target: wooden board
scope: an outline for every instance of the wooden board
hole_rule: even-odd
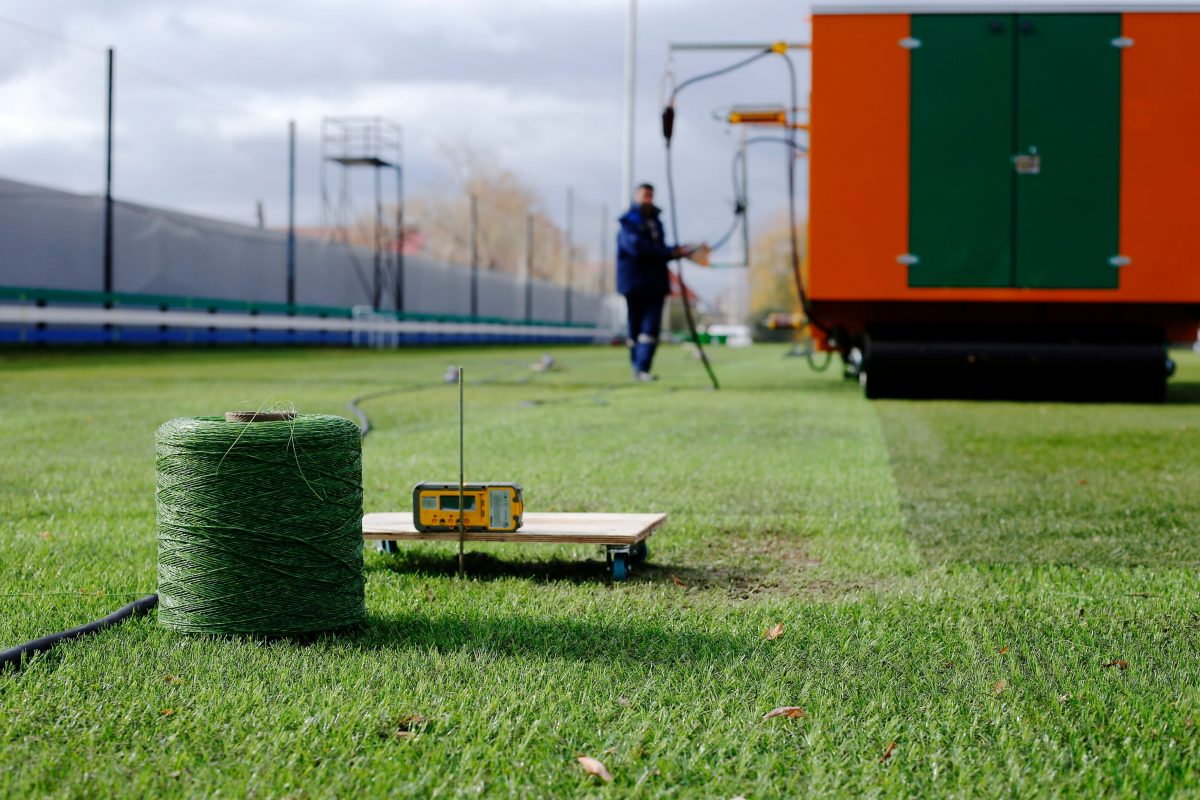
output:
[[[646,539],[667,520],[666,513],[631,514],[607,513],[543,513],[532,512],[524,514],[524,524],[516,532],[466,532],[463,538],[468,542],[523,542],[574,543],[618,546],[635,544]],[[458,541],[459,535],[457,531],[418,532],[413,525],[411,512],[383,512],[366,514],[363,519],[363,535],[365,540],[410,541]]]

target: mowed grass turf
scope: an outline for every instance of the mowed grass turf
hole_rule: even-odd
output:
[[[500,545],[470,548],[465,581],[455,577],[454,546],[405,547],[399,556],[367,553],[367,626],[305,642],[181,636],[158,628],[153,616],[60,647],[0,679],[0,795],[258,796],[457,795],[698,797],[1155,795],[1200,792],[1200,549],[1195,536],[1200,516],[1200,361],[1184,353],[1169,403],[1160,406],[868,401],[834,372],[815,374],[776,347],[714,353],[724,389],[708,391],[700,367],[677,348],[662,352],[658,385],[631,385],[619,349],[557,348],[564,371],[534,375],[532,349],[412,352],[195,350],[5,353],[0,366],[0,648],[90,620],[155,587],[153,431],[164,419],[288,401],[307,412],[343,413],[352,395],[396,389],[363,403],[376,428],[364,444],[366,509],[404,510],[414,481],[456,476],[455,389],[439,382],[447,363],[467,365],[467,479],[521,481],[531,510],[669,511],[670,521],[650,542],[651,562],[624,585],[608,584],[601,552],[584,546]],[[598,757],[613,774],[611,785],[583,772],[576,755]],[[761,719],[778,706],[801,706],[804,716]]]

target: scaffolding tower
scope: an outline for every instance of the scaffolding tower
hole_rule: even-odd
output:
[[[320,153],[321,161],[320,188],[322,200],[322,225],[345,244],[358,278],[376,311],[382,307],[386,291],[390,284],[395,311],[404,311],[404,204],[402,150],[402,129],[396,122],[378,116],[324,117],[321,122]],[[371,273],[369,277],[354,248],[353,228],[366,218],[359,218],[355,198],[354,171],[366,168],[373,172],[373,220],[371,224],[372,256]],[[390,225],[385,219],[383,204],[384,173],[393,176],[395,192],[395,216]],[[331,196],[331,176],[336,184],[336,195]]]

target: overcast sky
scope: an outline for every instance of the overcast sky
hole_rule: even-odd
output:
[[[104,46],[117,47],[115,194],[120,198],[252,223],[256,199],[264,201],[268,226],[285,223],[286,121],[294,118],[299,126],[298,217],[304,225],[320,222],[318,127],[322,116],[365,114],[386,116],[404,127],[409,191],[415,194],[448,177],[444,150],[466,142],[490,154],[539,189],[551,214],[561,218],[566,186],[574,186],[580,216],[597,219],[602,202],[613,211],[624,202],[620,191],[625,0],[328,0],[261,0],[251,3],[226,0],[57,0],[45,3],[0,0],[0,49],[0,176],[95,194],[103,186]],[[807,39],[806,4],[778,0],[639,0],[636,176],[661,184],[664,170],[658,119],[659,94],[669,41]],[[681,99],[676,145],[683,239],[714,239],[727,224],[732,195],[729,174],[737,137],[710,115],[733,102],[783,102],[787,96],[786,71],[778,59],[771,57],[741,72],[688,91]],[[783,156],[774,146],[759,147],[751,162],[753,219],[763,221],[781,208]],[[719,54],[678,54],[674,68],[680,79],[741,57]],[[798,53],[803,104],[807,96],[807,56]],[[25,31],[10,20],[44,29],[75,44]],[[581,235],[596,228],[579,220]]]

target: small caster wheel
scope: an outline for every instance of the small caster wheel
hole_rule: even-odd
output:
[[[643,540],[632,547],[631,557],[634,563],[642,563],[646,561],[648,557],[648,546],[647,541]]]
[[[386,554],[394,554],[399,552],[399,548],[397,542],[389,540],[384,540],[380,542],[380,551]]]
[[[624,581],[628,574],[627,554],[622,553],[617,554],[613,554],[611,566],[613,582]]]

